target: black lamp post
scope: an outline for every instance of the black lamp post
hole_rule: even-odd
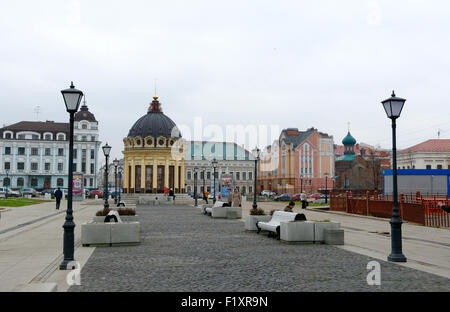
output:
[[[63,270],[73,269],[74,265],[69,265],[74,259],[74,232],[75,224],[73,221],[72,196],[73,168],[73,156],[74,134],[74,115],[78,110],[83,95],[82,91],[75,89],[72,81],[70,88],[61,91],[65,103],[66,109],[70,116],[69,131],[69,156],[68,179],[68,198],[65,222],[63,226],[64,231],[63,246],[64,259],[60,265],[60,269]]]
[[[260,150],[256,147],[254,151],[255,153],[255,159],[254,184],[254,196],[252,208],[255,210],[257,209],[257,196],[256,198],[257,190],[257,164],[260,159]]]
[[[117,183],[118,171],[119,159],[118,161],[116,157],[113,162],[115,168],[114,177],[115,175],[115,180],[114,191],[115,189],[114,198],[114,203],[117,204]]]
[[[300,174],[301,189],[300,193],[303,193],[303,174]]]
[[[205,176],[206,168],[204,167],[202,167],[203,179],[203,194],[201,195],[205,196],[206,189],[205,186],[206,188],[205,183]],[[207,201],[207,198],[206,199]]]
[[[198,205],[198,201],[197,203],[198,200],[197,187],[197,175],[198,167],[194,167],[194,191],[195,207],[199,206]]]
[[[392,122],[392,137],[393,147],[392,149],[393,155],[393,213],[390,221],[391,227],[391,253],[388,257],[388,261],[397,262],[406,262],[407,260],[402,251],[402,236],[401,227],[403,223],[399,213],[398,202],[397,173],[396,139],[396,119],[399,118],[406,100],[398,97],[397,98],[393,90],[392,97],[382,102],[388,118],[390,118]]]
[[[118,194],[118,199],[117,206],[119,207],[121,204],[121,194],[122,180],[122,176],[123,168],[120,166],[118,170],[119,181]]]
[[[111,146],[107,145],[109,144],[107,142],[106,145],[102,147],[106,160],[105,169],[105,182],[104,195],[104,210],[108,209],[109,207],[108,196],[109,198],[108,181],[109,167],[108,163],[109,155],[111,150]]]
[[[5,199],[8,199],[8,189],[10,185],[9,172],[9,170],[7,169],[5,170],[6,174],[6,180],[8,183],[7,188],[6,186]]]
[[[212,162],[213,170],[213,181],[214,193],[213,204],[215,204],[216,200],[216,168],[218,163],[215,157]]]
[[[327,205],[328,201],[328,197],[327,199],[328,195],[327,182],[328,177],[328,173],[323,174],[325,175],[326,180],[325,183],[326,181],[325,186],[325,202]]]

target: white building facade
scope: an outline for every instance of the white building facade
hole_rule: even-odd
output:
[[[0,128],[0,184],[14,189],[33,188],[38,190],[68,187],[67,177],[68,173],[69,133],[69,123],[59,123],[51,121],[41,122],[33,122],[24,121]],[[74,172],[81,172],[84,176],[84,187],[93,189],[97,187],[97,181],[96,177],[98,153],[101,142],[98,141],[98,123],[92,115],[84,104],[82,108],[75,116],[74,137],[74,157]]]

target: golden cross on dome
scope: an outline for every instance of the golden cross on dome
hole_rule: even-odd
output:
[[[153,99],[156,100],[158,99],[157,93],[156,89],[157,91],[156,82],[157,79],[155,77],[154,82],[154,94]]]

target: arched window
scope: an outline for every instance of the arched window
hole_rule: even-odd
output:
[[[22,178],[18,178],[17,181],[17,186],[19,187],[23,187],[24,185],[24,179]]]
[[[38,179],[36,177],[32,177],[34,178],[31,178],[31,186],[33,187],[37,187],[38,185]]]
[[[82,124],[82,129],[87,129],[87,124]]]
[[[51,140],[52,138],[51,134],[45,134],[44,139],[47,140]]]
[[[64,134],[58,134],[57,139],[57,140],[61,141],[65,140],[65,138]]]
[[[65,181],[61,178],[58,178],[57,181],[57,185],[58,187],[62,187],[64,182]]]
[[[10,178],[4,178],[3,181],[3,186],[5,187],[9,187],[10,185]]]
[[[12,137],[11,133],[6,133],[5,135],[5,139],[11,139]]]

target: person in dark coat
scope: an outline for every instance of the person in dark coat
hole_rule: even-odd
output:
[[[59,187],[55,192],[54,195],[56,199],[56,209],[59,210],[61,199],[63,195],[61,190],[60,189]]]
[[[293,207],[294,209],[295,203],[292,201],[291,201],[288,206],[287,205],[284,209],[285,212],[293,212]]]
[[[170,188],[169,193],[169,197],[172,197],[174,202],[175,198],[174,192],[172,188]]]

